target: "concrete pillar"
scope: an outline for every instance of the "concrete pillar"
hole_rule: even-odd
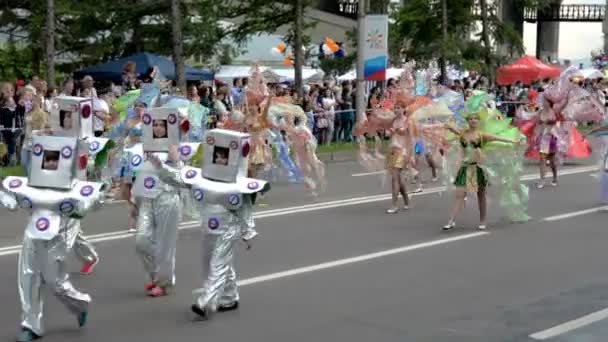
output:
[[[537,45],[536,52],[537,58],[544,62],[558,60],[559,36],[559,22],[539,22],[537,24]],[[558,13],[561,1],[556,1],[556,3],[552,4],[549,10]]]
[[[523,11],[521,7],[517,5],[515,0],[503,0],[498,2],[498,12],[497,12],[499,19],[502,23],[507,24],[514,28],[523,39],[524,24],[523,15]],[[513,48],[512,44],[506,43],[498,46],[498,51],[500,55],[504,56],[513,57],[517,57]]]

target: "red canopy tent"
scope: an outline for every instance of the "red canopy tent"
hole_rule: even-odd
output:
[[[560,76],[561,72],[560,68],[547,65],[543,63],[534,57],[530,56],[524,56],[512,64],[498,68],[497,73],[497,84],[504,85],[513,84],[518,81],[521,81],[525,84],[529,84],[536,80],[547,78],[556,78]]]

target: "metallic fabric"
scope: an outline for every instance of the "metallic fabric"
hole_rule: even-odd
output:
[[[142,261],[145,269],[149,276],[151,281],[161,288],[175,285],[175,264],[176,246],[178,235],[178,226],[182,216],[180,194],[178,186],[181,184],[180,169],[183,163],[179,162],[171,167],[167,166],[158,170],[159,181],[158,188],[163,189],[151,197],[137,197],[139,212],[137,222],[136,250]]]
[[[175,283],[175,263],[176,245],[178,234],[178,225],[181,219],[180,200],[178,192],[164,192],[154,199],[146,198],[142,198],[139,207],[139,213],[137,221],[136,250],[142,260],[144,267],[152,282],[161,287],[173,286]]]
[[[36,334],[40,336],[44,333],[43,320],[43,284],[48,285],[55,295],[70,311],[76,315],[86,311],[91,300],[90,296],[75,289],[70,281],[65,262],[70,249],[68,237],[74,228],[73,219],[61,218],[61,232],[51,240],[31,239],[25,234],[18,262],[18,280],[19,292],[22,308],[22,326],[31,330]]]
[[[257,235],[254,226],[251,195],[243,195],[243,206],[235,210],[231,210],[222,205],[209,203],[202,207],[203,228],[202,257],[204,282],[202,288],[192,291],[196,297],[195,303],[198,307],[214,312],[218,306],[230,305],[239,300],[236,272],[234,265],[234,247],[240,239],[249,240]]]

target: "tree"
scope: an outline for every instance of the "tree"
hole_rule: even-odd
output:
[[[47,73],[46,80],[47,78],[48,87],[55,87],[55,52],[54,48],[55,26],[55,9],[54,0],[47,0],[46,13],[46,26],[45,30],[46,46],[46,69]]]
[[[175,75],[178,88],[185,92],[186,90],[185,68],[183,56],[182,30],[181,21],[181,0],[171,0],[171,11],[172,33],[173,60],[175,67]]]

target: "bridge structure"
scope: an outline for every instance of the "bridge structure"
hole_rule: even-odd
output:
[[[495,0],[499,2],[497,15],[504,22],[508,22],[523,36],[523,26],[524,22],[537,24],[536,58],[547,61],[557,60],[559,44],[559,22],[603,22],[604,42],[604,51],[608,51],[608,19],[606,15],[606,5],[598,4],[562,4],[562,0],[557,0],[549,6],[540,10],[529,8],[522,9],[516,4],[516,0]],[[358,0],[328,0],[324,1],[318,1],[317,8],[322,11],[346,18],[356,20],[358,8]],[[501,47],[503,53],[508,53],[508,47]],[[401,0],[406,3],[409,0]]]

